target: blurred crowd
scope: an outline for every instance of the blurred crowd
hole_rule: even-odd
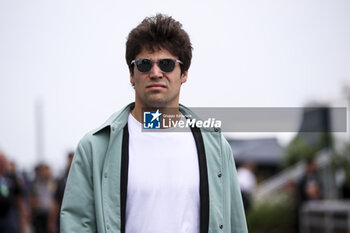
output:
[[[57,178],[53,177],[51,168],[48,164],[42,163],[36,165],[33,172],[33,177],[31,178],[24,172],[20,172],[16,171],[16,166],[14,162],[9,161],[5,155],[0,152],[0,233],[59,233],[59,213],[68,173],[74,154],[75,153],[68,153],[67,160],[67,164],[64,172]]]

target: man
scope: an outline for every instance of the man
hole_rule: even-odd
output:
[[[144,108],[151,108],[160,112],[170,108],[181,114],[181,118],[195,115],[190,110],[179,104],[179,96],[181,85],[186,82],[192,56],[192,47],[187,33],[182,29],[182,25],[170,17],[159,14],[153,17],[146,18],[129,34],[126,45],[126,59],[130,72],[130,81],[135,90],[135,102],[110,117],[105,124],[85,136],[78,145],[68,178],[61,211],[61,233],[86,232],[159,233],[173,232],[178,233],[187,232],[192,233],[225,232],[246,233],[247,229],[240,191],[237,181],[236,170],[230,147],[217,128],[200,129],[194,126],[186,132],[173,132],[163,128],[151,133],[141,131]]]
[[[242,164],[242,166],[237,169],[238,182],[241,189],[242,196],[244,208],[247,213],[250,210],[252,202],[252,196],[257,183],[256,178],[254,173],[255,171],[255,164],[251,162],[247,162]]]
[[[59,214],[61,207],[65,188],[69,170],[74,156],[74,152],[69,152],[67,156],[67,163],[66,168],[63,174],[56,182],[56,189],[55,191],[53,200],[51,204],[48,223],[48,232],[51,233],[58,233],[60,232],[59,223]]]
[[[10,173],[8,167],[9,163],[5,155],[0,150],[0,233],[14,233],[23,232],[24,227],[23,216],[24,212],[22,196],[22,188],[18,181],[15,173]]]
[[[53,196],[56,189],[56,184],[53,179],[50,166],[47,164],[42,163],[37,165],[35,169],[36,173],[36,176],[33,181],[31,185],[30,195],[31,211],[33,227],[33,233],[46,233],[48,228],[49,213],[53,200]]]
[[[305,173],[301,178],[299,181],[298,186],[298,193],[300,204],[307,201],[316,200],[321,200],[322,198],[321,187],[317,174],[318,165],[315,159],[310,158],[306,160],[306,164]]]

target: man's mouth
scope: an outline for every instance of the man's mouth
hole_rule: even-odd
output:
[[[160,83],[153,83],[146,86],[147,89],[156,90],[161,90],[167,87],[165,86],[167,85]]]

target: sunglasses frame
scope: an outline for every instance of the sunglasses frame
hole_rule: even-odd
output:
[[[170,73],[174,71],[176,63],[178,63],[182,65],[183,65],[183,62],[177,59],[167,58],[160,59],[155,62],[153,60],[146,58],[140,58],[136,60],[132,60],[131,63],[132,66],[134,63],[138,71],[145,74],[150,72],[152,69],[155,63],[158,67],[161,71],[161,72],[166,73]],[[170,72],[163,71],[159,65],[159,62],[163,60],[172,60],[175,64],[173,70],[169,71]],[[150,61],[152,65],[149,71],[145,72],[140,71],[136,63],[136,62],[140,60],[146,60]]]

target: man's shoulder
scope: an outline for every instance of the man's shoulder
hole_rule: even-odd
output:
[[[128,116],[130,112],[134,105],[134,103],[132,103],[114,113],[101,125],[98,127],[88,132],[84,135],[80,141],[80,144],[83,144],[90,143],[104,137],[109,135],[110,131],[110,130],[117,131],[122,130],[127,122]]]
[[[227,148],[231,148],[228,142],[223,135],[220,127],[211,126],[213,127],[203,127],[201,128],[201,132],[203,136],[204,142],[206,144],[213,144],[211,143],[217,144],[221,147]],[[187,117],[191,119],[203,120],[200,115],[197,115],[192,109],[180,104],[179,107],[181,112]]]

